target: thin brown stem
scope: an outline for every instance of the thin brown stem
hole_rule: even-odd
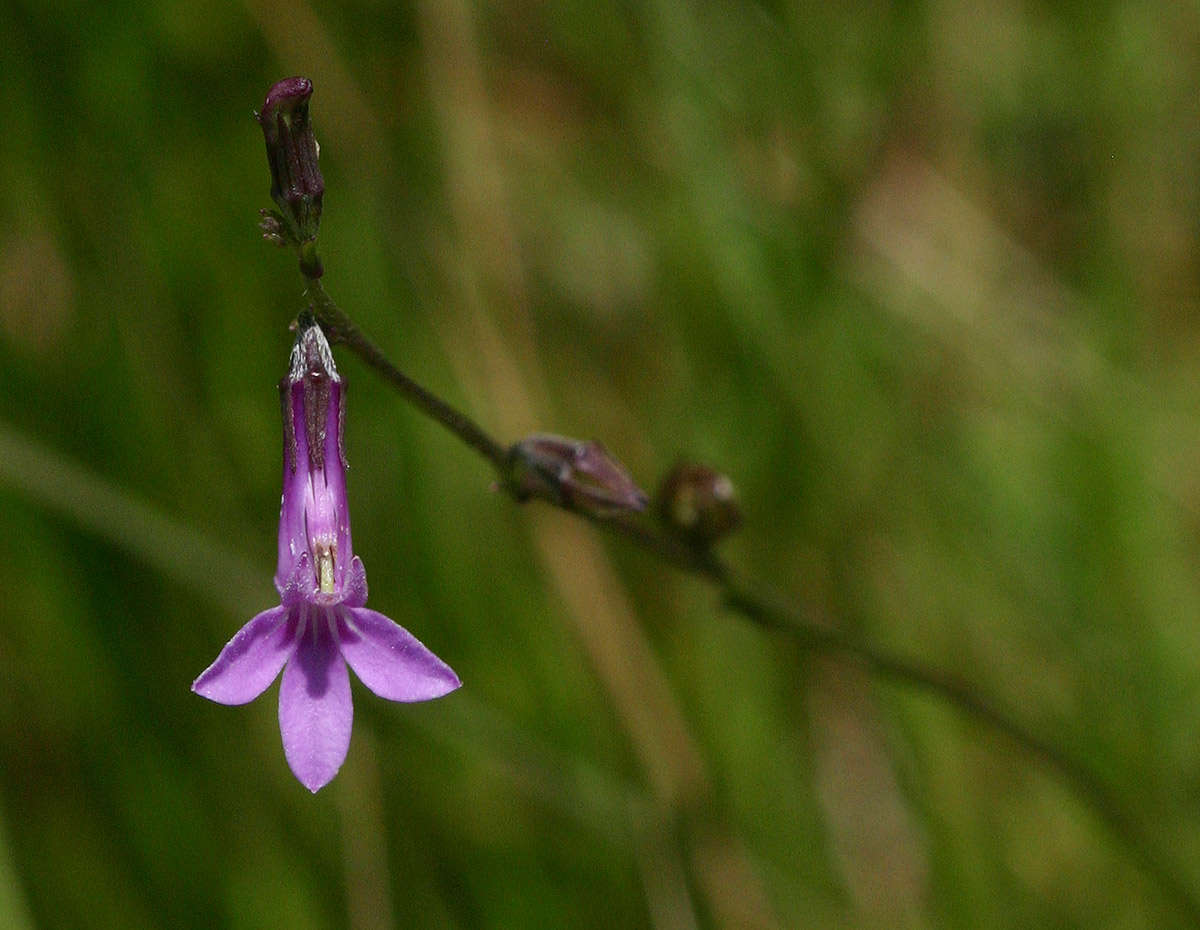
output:
[[[306,276],[306,294],[311,302],[314,315],[331,341],[345,345],[423,412],[440,423],[486,459],[498,470],[503,468],[508,450],[496,441],[470,418],[410,378],[392,364],[378,347],[370,341],[329,296],[318,278]]]
[[[727,580],[721,587],[726,605],[766,629],[789,632],[804,648],[823,653],[838,653],[865,666],[872,674],[932,694],[1000,733],[1057,774],[1093,812],[1097,818],[1192,923],[1200,927],[1200,904],[1193,890],[1161,854],[1135,817],[1127,810],[1120,797],[1104,780],[1061,748],[1020,723],[1016,717],[987,698],[963,680],[890,654],[849,635],[802,618],[794,609]]]
[[[874,675],[932,695],[1005,736],[1060,777],[1194,925],[1200,926],[1200,900],[1170,862],[1160,854],[1135,817],[1130,814],[1115,791],[1087,767],[1059,747],[1026,727],[1012,714],[980,693],[965,681],[893,655],[801,611],[788,602],[740,579],[732,569],[709,549],[694,546],[648,520],[626,514],[602,515],[574,505],[571,494],[541,498],[627,539],[665,563],[702,578],[716,587],[726,606],[766,630],[783,632],[805,649],[824,654],[837,654],[863,665]],[[451,431],[496,468],[499,488],[522,500],[507,479],[509,465],[508,450],[475,422],[405,375],[369,340],[327,294],[318,278],[305,275],[306,291],[314,313],[330,340],[345,345],[422,411]]]
[[[1058,746],[1027,728],[1012,714],[978,692],[966,681],[886,652],[854,636],[807,616],[775,595],[767,594],[738,579],[733,570],[710,550],[694,548],[629,518],[594,521],[629,539],[666,562],[711,582],[721,593],[724,605],[765,629],[786,633],[805,650],[826,654],[837,654],[863,665],[874,675],[932,695],[999,732],[1055,773],[1068,785],[1178,908],[1194,924],[1200,927],[1200,900],[1168,860],[1163,857],[1113,789],[1086,766]]]

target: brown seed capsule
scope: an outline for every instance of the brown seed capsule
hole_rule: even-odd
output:
[[[741,514],[736,491],[730,479],[724,474],[704,465],[682,462],[673,467],[661,484],[657,497],[658,511],[664,522],[683,535],[698,543],[709,544],[725,536],[737,528],[741,522]]]

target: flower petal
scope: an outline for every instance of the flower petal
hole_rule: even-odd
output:
[[[192,685],[193,691],[213,701],[228,705],[244,704],[259,696],[276,678],[295,648],[286,606],[279,606],[260,613],[243,626],[224,648],[212,665],[201,674]]]
[[[325,608],[313,607],[306,610],[307,622],[300,632],[295,654],[284,670],[280,689],[279,720],[285,755],[292,772],[314,794],[332,779],[343,763],[347,754],[352,730],[353,712],[348,672],[330,629],[330,614]]]
[[[364,685],[377,695],[388,700],[407,702],[422,701],[440,697],[460,687],[461,683],[457,675],[440,659],[408,632],[382,614],[365,608],[343,608],[339,613],[338,629],[341,653]]]
[[[342,602],[353,608],[359,608],[365,605],[367,598],[367,584],[364,565],[359,557],[355,556],[346,574],[344,585]]]
[[[311,557],[307,550],[302,550],[296,559],[289,573],[282,577],[277,573],[275,580],[276,587],[280,594],[282,605],[291,606],[310,602],[316,589],[315,575],[311,563]]]

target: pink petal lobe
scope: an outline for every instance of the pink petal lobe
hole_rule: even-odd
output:
[[[279,606],[260,613],[243,626],[224,648],[210,667],[203,672],[192,685],[193,691],[213,701],[228,705],[244,704],[259,696],[275,679],[292,653],[294,645],[286,607]]]
[[[280,689],[279,714],[281,735],[288,764],[298,780],[314,793],[329,782],[339,770],[347,755],[353,723],[353,711],[348,671],[329,628],[330,616],[325,608],[313,607],[307,611],[307,622],[303,624],[296,651],[284,671]]]
[[[425,701],[442,696],[462,686],[453,670],[408,632],[382,614],[365,608],[344,609],[339,612],[338,630],[342,655],[364,685],[378,696],[389,700],[405,702]]]

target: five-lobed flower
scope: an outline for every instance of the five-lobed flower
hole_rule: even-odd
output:
[[[346,494],[343,437],[344,384],[335,368],[330,348],[319,326],[309,317],[302,319],[292,353],[289,375],[280,384],[283,412],[283,482],[276,584],[282,603],[255,616],[229,642],[212,665],[193,683],[193,691],[218,703],[233,705],[251,702],[283,672],[279,696],[280,728],[287,762],[298,779],[314,793],[332,779],[348,755],[353,713],[347,664],[367,688],[384,699],[407,702],[435,699],[461,686],[455,673],[412,635],[380,613],[365,608],[367,589],[364,564],[353,554]]]

